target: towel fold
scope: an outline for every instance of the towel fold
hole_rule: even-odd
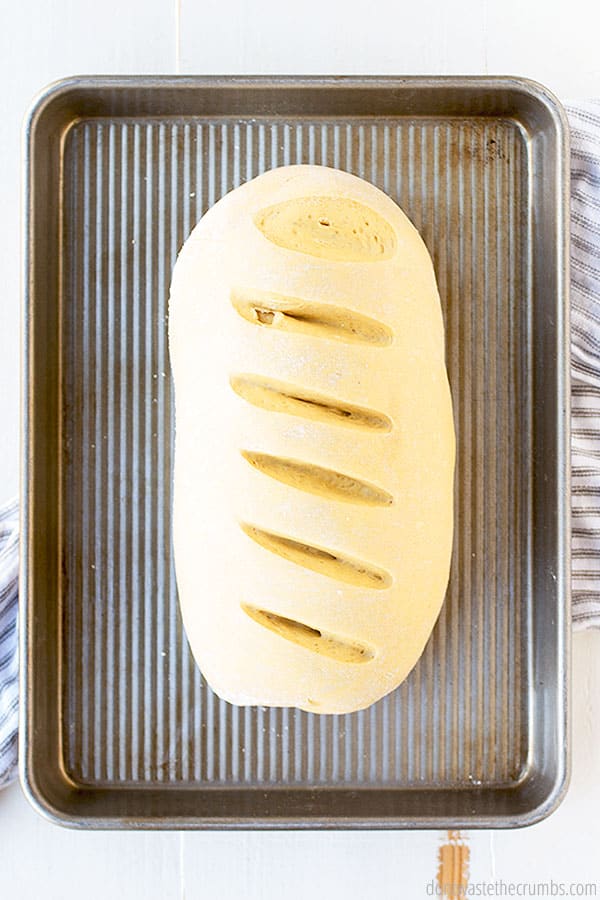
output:
[[[571,127],[571,238],[572,412],[573,516],[572,539],[573,561],[573,624],[575,629],[600,626],[600,100],[568,105],[567,110]],[[17,755],[18,686],[17,631],[18,563],[18,503],[14,500],[0,508],[0,788],[16,775]]]
[[[10,782],[16,774],[17,758],[18,691],[18,652],[17,629],[18,569],[18,503],[16,498],[0,508],[0,788]]]

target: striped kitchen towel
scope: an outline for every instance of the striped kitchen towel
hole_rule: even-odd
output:
[[[0,507],[0,788],[10,782],[16,774],[17,758],[18,681],[17,630],[18,569],[19,540],[18,535],[18,503],[16,499]]]
[[[566,106],[571,128],[571,315],[572,340],[571,353],[572,395],[572,489],[573,628],[600,627],[600,100]]]

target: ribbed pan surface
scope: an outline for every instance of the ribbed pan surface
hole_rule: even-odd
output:
[[[523,768],[528,747],[526,631],[527,525],[531,492],[528,284],[525,254],[530,227],[524,195],[528,179],[526,142],[515,122],[492,119],[405,120],[133,119],[83,119],[72,126],[65,138],[63,172],[63,321],[62,325],[63,461],[61,524],[63,548],[63,751],[66,770],[75,782],[98,786],[160,783],[446,786],[511,784]],[[226,192],[268,168],[289,163],[317,163],[343,168],[375,183],[403,207],[422,234],[433,257],[445,314],[448,362],[458,439],[455,545],[450,586],[441,616],[421,661],[401,688],[363,713],[321,717],[290,709],[236,708],[215,698],[193,663],[179,619],[171,546],[171,517],[174,408],[166,338],[168,286],[177,251],[199,217]]]

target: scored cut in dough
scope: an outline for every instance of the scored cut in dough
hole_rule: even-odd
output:
[[[291,166],[272,170],[229,193],[206,213],[183,246],[172,277],[168,334],[176,397],[174,548],[180,604],[187,636],[200,669],[218,696],[239,705],[292,706],[319,713],[348,713],[366,707],[399,685],[418,661],[441,608],[448,579],[452,540],[455,442],[450,392],[445,368],[443,320],[432,263],[422,239],[399,207],[385,194],[356,176],[320,166]]]

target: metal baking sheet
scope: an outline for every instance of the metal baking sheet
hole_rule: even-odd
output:
[[[567,133],[562,109],[541,86],[514,78],[156,78],[74,78],[52,86],[37,100],[26,125],[26,264],[24,321],[22,656],[23,661],[22,778],[31,801],[56,821],[83,827],[214,828],[392,828],[528,825],[552,811],[564,792],[568,777],[569,508],[567,250]],[[166,339],[166,310],[170,274],[179,248],[200,215],[227,191],[270,167],[300,161],[344,168],[375,183],[401,204],[423,235],[434,261],[446,320],[447,354],[458,440],[455,545],[447,600],[424,655],[404,685],[366,711],[323,718],[293,709],[239,709],[217,699],[194,666],[179,619],[171,547],[173,403]]]

